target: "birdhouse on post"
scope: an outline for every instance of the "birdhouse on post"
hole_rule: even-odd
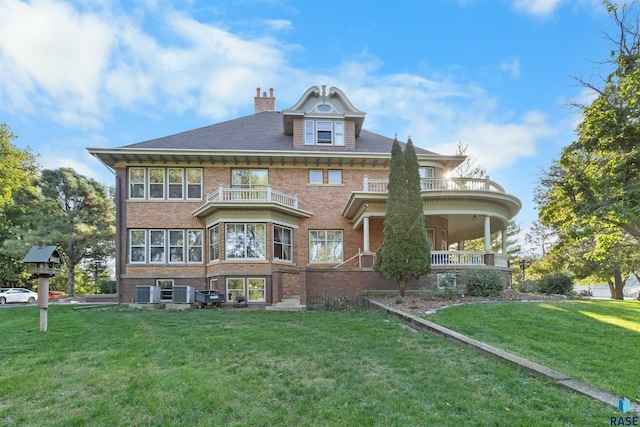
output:
[[[40,330],[46,333],[47,327],[47,316],[49,283],[49,278],[61,273],[61,259],[56,246],[45,246],[41,241],[38,246],[33,246],[22,261],[26,263],[26,271],[34,277],[38,277],[38,300],[37,304],[40,309]]]

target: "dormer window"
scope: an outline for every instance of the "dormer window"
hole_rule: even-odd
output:
[[[305,120],[305,136],[304,141],[305,145],[327,145],[344,146],[345,144],[344,130],[345,126],[343,121],[317,120]]]

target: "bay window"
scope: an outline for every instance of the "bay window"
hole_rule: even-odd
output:
[[[266,239],[265,224],[261,223],[227,223],[225,226],[225,259],[266,259]]]

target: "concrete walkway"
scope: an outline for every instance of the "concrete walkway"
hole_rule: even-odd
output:
[[[399,317],[415,329],[427,331],[472,347],[511,363],[525,368],[554,380],[557,384],[610,405],[617,409],[619,401],[623,396],[616,396],[610,393],[596,388],[580,380],[572,379],[569,375],[509,353],[446,328],[416,316],[408,314],[394,308],[373,300],[367,299],[373,308],[377,308]],[[632,402],[630,411],[625,415],[640,415],[640,405]]]

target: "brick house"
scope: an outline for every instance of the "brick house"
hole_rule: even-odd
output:
[[[116,275],[120,302],[134,301],[137,287],[153,286],[161,289],[160,300],[171,300],[174,289],[187,286],[196,289],[217,289],[229,296],[244,295],[250,304],[273,306],[292,299],[303,305],[325,296],[355,296],[369,290],[396,290],[396,282],[378,277],[372,269],[375,252],[382,242],[389,160],[393,139],[363,129],[365,113],[357,109],[339,88],[310,87],[292,107],[277,112],[273,89],[262,94],[256,89],[255,114],[169,136],[116,148],[88,148],[90,152],[115,173],[117,230]],[[438,154],[416,147],[422,180],[425,220],[432,251],[432,275],[409,283],[409,290],[431,285],[440,275],[466,268],[497,268],[509,273],[505,247],[498,253],[490,252],[490,235],[504,229],[521,208],[520,201],[488,178],[450,178],[447,173],[464,161],[464,156]],[[484,237],[485,251],[450,250],[464,248],[462,241]]]

